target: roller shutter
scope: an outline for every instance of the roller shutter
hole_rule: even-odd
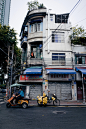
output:
[[[56,94],[57,98],[63,100],[68,100],[72,99],[72,95],[71,82],[49,82],[48,84],[50,91],[49,95],[51,96],[52,94]]]

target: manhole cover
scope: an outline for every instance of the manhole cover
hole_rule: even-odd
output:
[[[66,114],[66,112],[64,111],[53,111],[54,114]]]

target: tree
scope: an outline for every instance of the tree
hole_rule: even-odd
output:
[[[35,1],[31,1],[27,3],[28,5],[28,10],[30,11],[38,8],[39,4],[39,2]]]
[[[17,44],[17,40],[16,35],[17,35],[14,30],[15,29],[10,29],[10,27],[8,26],[1,26],[1,23],[0,26],[0,56],[1,54],[0,59],[0,66],[3,70],[3,74],[7,72],[7,68],[6,65],[7,67],[8,54],[7,56],[8,52],[8,47],[11,46],[12,48],[13,43],[15,47]]]
[[[40,4],[39,3],[38,1],[31,1],[27,3],[28,5],[28,10],[30,11],[35,9],[46,8],[43,4],[44,3]]]
[[[19,64],[20,62],[19,67],[21,63],[20,59],[21,61],[21,55],[20,57],[21,51],[17,46],[17,42],[18,44],[17,40],[16,35],[17,37],[17,34],[14,29],[12,29],[8,26],[1,26],[1,23],[0,26],[0,67],[2,71],[2,75],[5,75],[3,74],[7,73],[7,69],[8,59],[8,49],[9,45],[11,49],[9,50],[11,51],[12,50],[12,46],[14,43],[14,58],[16,54],[16,60],[18,58],[18,59],[16,63],[17,64],[18,61]],[[9,57],[11,60],[12,54],[12,52],[11,52],[10,52]],[[15,60],[13,60],[13,64],[15,61]]]
[[[76,27],[72,27],[72,34],[70,35],[71,43],[76,44],[86,45],[86,33],[84,27],[80,27],[82,26],[78,27],[78,24]]]

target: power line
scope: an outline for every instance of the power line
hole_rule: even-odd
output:
[[[78,12],[75,13],[78,13],[80,16],[79,12],[80,14],[81,12],[86,6],[86,3]]]
[[[82,0],[79,0],[76,4],[72,9],[70,12],[70,15],[72,13],[75,8],[77,8],[77,6],[80,2]]]
[[[79,3],[81,0],[79,0],[76,4],[72,9],[69,14],[73,13],[72,12]],[[62,23],[60,23],[53,33],[55,33],[58,28],[59,28]],[[52,34],[44,41],[44,45],[46,43],[48,39],[52,36]],[[46,46],[48,44],[47,42]],[[44,48],[45,48],[45,47],[44,46]]]

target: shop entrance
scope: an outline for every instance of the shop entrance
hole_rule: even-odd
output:
[[[79,81],[77,83],[77,100],[82,100],[83,98],[83,92],[82,83],[83,82]]]

